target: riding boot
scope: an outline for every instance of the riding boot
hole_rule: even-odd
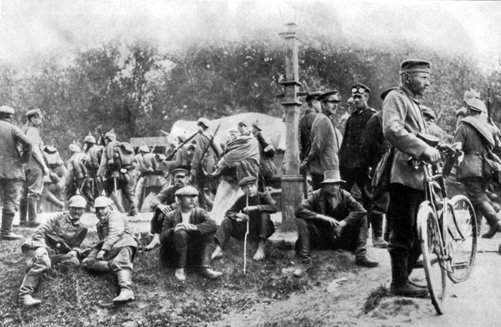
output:
[[[19,226],[27,226],[27,199],[22,199],[20,200],[19,211],[19,217],[20,221]]]
[[[28,198],[27,205],[28,221],[27,226],[30,227],[36,227],[41,224],[37,221],[37,200],[33,198]]]
[[[117,272],[117,275],[118,283],[120,287],[120,293],[117,297],[113,299],[113,302],[125,302],[133,300],[135,300],[135,297],[133,292],[131,288],[132,282],[132,274],[131,270],[125,269]]]
[[[501,232],[501,224],[500,224],[495,211],[491,204],[487,201],[484,201],[480,203],[480,209],[482,213],[486,219],[488,224],[489,224],[490,228],[488,232],[482,235],[483,238],[492,238],[497,232]]]
[[[40,275],[28,275],[27,273],[24,277],[19,293],[19,298],[24,306],[30,307],[36,305],[40,305],[41,301],[32,297],[32,295],[39,283],[40,279]]]
[[[10,213],[5,213],[5,211],[2,215],[2,223],[0,235],[0,239],[3,240],[16,240],[21,239],[24,237],[21,235],[19,235],[12,232],[12,223],[14,218],[14,214]]]

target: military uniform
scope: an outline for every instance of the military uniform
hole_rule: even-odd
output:
[[[299,122],[300,146],[300,160],[302,161],[306,157],[310,150],[311,145],[311,141],[310,136],[313,122],[317,113],[313,108],[307,108],[304,114],[301,118]]]
[[[66,182],[66,197],[69,198],[78,193],[77,191],[81,194],[83,193],[84,185],[88,175],[87,169],[85,163],[87,159],[85,154],[81,152],[79,147],[74,144],[70,144],[70,150],[72,154],[67,163],[67,170],[68,172]]]
[[[85,166],[87,170],[87,177],[85,183],[83,194],[88,200],[89,208],[92,208],[93,206],[94,199],[100,195],[102,188],[101,182],[97,174],[100,164],[103,151],[103,146],[94,144],[95,143],[85,142],[89,145],[85,150],[86,159],[85,162]]]
[[[39,283],[44,273],[50,269],[55,262],[66,267],[75,268],[80,266],[79,258],[81,251],[79,247],[86,237],[87,229],[78,221],[72,221],[68,212],[58,214],[39,226],[30,237],[22,244],[21,248],[25,258],[28,272],[24,277],[23,282],[19,291],[20,298],[32,295]]]
[[[44,159],[49,169],[49,176],[44,177],[44,188],[42,194],[42,200],[40,204],[49,202],[59,208],[64,209],[64,196],[63,192],[65,187],[66,177],[67,172],[64,164],[56,148],[52,146],[46,145],[43,150]]]
[[[5,117],[14,115],[14,111],[11,107],[2,106],[0,109],[0,150],[0,185],[1,199],[3,199],[2,224],[0,238],[5,239],[11,236],[18,236],[11,232],[13,219],[16,211],[19,205],[19,198],[25,175],[23,165],[31,156],[31,152],[32,146],[29,138],[17,127],[11,124]],[[17,145],[21,145],[22,153],[18,151]]]

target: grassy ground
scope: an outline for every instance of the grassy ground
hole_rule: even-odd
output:
[[[204,279],[192,271],[188,271],[187,280],[184,284],[177,282],[172,269],[161,268],[158,263],[158,249],[151,252],[139,252],[136,260],[133,278],[136,301],[121,305],[114,306],[111,300],[116,296],[118,289],[115,277],[111,274],[93,274],[80,269],[67,271],[56,268],[52,269],[34,295],[43,301],[41,306],[27,310],[18,304],[18,291],[26,267],[20,249],[21,242],[5,242],[1,242],[0,264],[0,282],[2,286],[0,295],[0,326],[192,326],[196,324],[203,325],[224,318],[229,312],[242,311],[250,308],[255,304],[287,299],[293,293],[300,293],[317,286],[323,286],[336,277],[336,273],[354,268],[352,256],[344,253],[334,253],[330,251],[319,251],[314,253],[314,259],[317,263],[309,273],[309,278],[293,278],[292,273],[295,257],[292,244],[284,242],[274,242],[267,247],[268,257],[261,262],[255,262],[251,259],[256,245],[248,246],[248,272],[243,275],[242,242],[231,241],[222,260],[214,262],[213,268],[224,272],[223,278],[214,281]],[[90,246],[97,238],[95,232],[90,232],[85,243]],[[22,235],[29,236],[30,230],[21,230]],[[146,243],[149,238],[143,237],[142,242]],[[316,325],[311,320],[310,325]]]

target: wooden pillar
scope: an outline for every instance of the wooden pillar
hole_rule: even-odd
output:
[[[298,99],[298,92],[301,85],[299,82],[299,75],[298,52],[299,40],[296,35],[296,29],[297,25],[293,23],[286,24],[288,31],[279,34],[286,41],[285,64],[285,80],[280,84],[284,85],[284,100],[282,103],[285,109],[286,137],[286,148],[284,158],[284,173],[281,180],[282,192],[282,231],[290,231],[295,229],[295,222],[294,211],[296,206],[302,201],[303,193],[303,177],[299,172],[300,163],[299,154],[299,135],[298,127],[301,104]]]

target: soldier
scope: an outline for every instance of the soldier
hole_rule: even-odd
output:
[[[258,193],[257,178],[250,176],[241,180],[239,184],[245,194],[237,199],[237,200],[227,212],[216,234],[216,247],[212,255],[212,260],[222,257],[224,248],[230,236],[243,241],[246,232],[247,220],[249,221],[249,237],[252,239],[258,239],[259,241],[257,250],[254,256],[254,260],[262,260],[265,256],[265,247],[266,241],[275,231],[274,225],[270,218],[270,214],[277,211],[272,199],[265,193]]]
[[[25,172],[22,165],[27,162],[31,156],[32,146],[29,138],[17,127],[10,123],[14,114],[14,109],[7,106],[0,106],[0,146],[1,150],[0,155],[0,200],[2,200],[2,224],[0,236],[0,240],[13,240],[20,239],[23,237],[12,232],[12,224],[19,202],[20,193],[25,177]],[[18,144],[22,149],[21,154],[18,150]]]
[[[322,112],[321,103],[319,99],[323,93],[319,91],[317,91],[308,94],[305,99],[307,103],[308,107],[301,118],[299,122],[300,146],[300,160],[303,160],[309,152],[311,144],[310,139],[311,130],[313,122],[317,113]]]
[[[252,124],[252,133],[257,140],[259,144],[260,159],[259,180],[259,191],[265,191],[265,186],[271,184],[272,179],[277,173],[277,169],[273,160],[275,155],[276,151],[273,145],[270,140],[262,135],[262,128],[257,120],[256,122]]]
[[[363,84],[357,83],[351,87],[354,110],[349,117],[346,123],[345,131],[339,155],[341,176],[346,182],[343,187],[346,191],[351,191],[355,183],[356,183],[361,192],[361,200],[366,210],[368,210],[368,220],[372,228],[372,237],[374,246],[380,248],[387,248],[387,243],[383,238],[383,215],[371,211],[371,201],[366,186],[369,182],[367,172],[367,166],[364,161],[363,148],[362,141],[363,133],[369,120],[376,112],[376,110],[368,106],[368,102],[370,94],[370,89]]]
[[[99,179],[97,174],[101,160],[102,155],[103,151],[103,146],[96,144],[96,138],[89,133],[84,140],[84,151],[86,156],[85,165],[87,172],[87,176],[83,194],[88,200],[88,209],[93,208],[94,199],[98,197],[102,190],[101,180]]]
[[[39,225],[36,219],[37,217],[37,204],[40,199],[41,194],[43,190],[43,176],[48,175],[50,171],[45,162],[42,154],[43,142],[40,136],[39,129],[42,123],[42,113],[40,109],[33,109],[26,112],[27,121],[22,130],[31,142],[33,146],[32,156],[29,161],[25,166],[26,180],[24,184],[20,205],[20,226],[35,227]]]
[[[409,157],[420,159],[430,162],[437,162],[440,158],[440,151],[428,145],[415,135],[427,131],[420,107],[420,100],[430,83],[430,63],[422,60],[405,60],[400,67],[400,87],[393,89],[386,95],[383,105],[383,132],[389,143],[396,149],[392,164],[389,191],[390,201],[387,215],[392,222],[392,229],[389,242],[389,248],[392,270],[392,279],[390,291],[393,295],[412,297],[423,297],[427,295],[427,289],[414,284],[408,279],[421,253],[420,244],[417,239],[416,216],[420,203],[425,200],[424,184],[423,182],[424,174],[422,170],[416,170],[408,163]]]
[[[312,267],[310,248],[331,249],[344,249],[354,252],[356,259],[356,264],[365,267],[376,267],[378,262],[370,260],[367,256],[366,244],[367,238],[367,221],[366,212],[361,204],[354,199],[349,192],[341,189],[341,184],[345,182],[340,178],[339,170],[330,170],[325,172],[321,189],[313,192],[310,197],[297,206],[295,213],[298,232],[298,238],[296,244],[296,252],[301,262],[294,272],[294,276],[299,277]]]
[[[205,118],[200,118],[197,122],[198,130],[199,134],[196,138],[196,146],[192,161],[191,162],[191,174],[193,182],[201,192],[201,201],[199,204],[201,208],[207,209],[208,207],[207,200],[205,194],[205,188],[209,187],[208,182],[209,184],[208,176],[212,174],[218,158],[222,153],[222,151],[218,143],[214,141],[214,135],[209,130],[209,121]]]
[[[155,211],[151,223],[151,227],[150,231],[153,236],[152,240],[145,248],[146,251],[151,250],[160,244],[160,235],[165,217],[168,213],[178,208],[175,195],[176,191],[184,187],[189,185],[189,173],[186,169],[180,168],[172,170],[172,174],[174,177],[174,185],[168,187],[161,191],[151,203],[151,209]]]
[[[65,204],[64,201],[64,191],[67,173],[66,168],[57,150],[54,146],[47,145],[43,147],[43,152],[44,159],[50,171],[49,176],[44,176],[44,188],[42,194],[42,198],[41,205],[49,202],[60,209],[64,209]],[[39,212],[41,211],[39,206]]]
[[[27,264],[27,271],[19,291],[19,297],[23,305],[28,307],[40,304],[41,301],[32,297],[32,295],[40,282],[43,274],[56,264],[62,265],[68,268],[76,268],[80,266],[80,261],[82,254],[80,247],[87,234],[87,228],[81,224],[80,219],[86,206],[86,200],[81,196],[77,195],[70,198],[68,204],[69,208],[69,212],[60,213],[41,224],[27,240],[22,244],[21,248]]]
[[[69,149],[71,156],[67,163],[67,170],[68,172],[66,182],[66,197],[69,198],[76,194],[82,194],[84,186],[87,176],[87,170],[85,165],[86,159],[86,155],[82,153],[80,147],[75,143],[69,144]]]
[[[118,296],[113,299],[113,302],[127,302],[135,299],[132,289],[132,281],[133,263],[138,245],[129,228],[125,217],[120,213],[112,209],[112,200],[106,197],[100,196],[95,201],[96,216],[99,220],[96,226],[100,242],[96,245],[87,257],[82,262],[83,267],[92,271],[101,272],[111,272],[117,275],[120,292]]]
[[[115,133],[112,130],[106,133],[104,138],[106,145],[103,152],[99,168],[97,174],[98,177],[105,180],[103,187],[108,197],[112,196],[115,203],[120,212],[124,212],[122,204],[117,200],[117,191],[121,190],[129,205],[129,215],[133,216],[137,215],[137,211],[136,200],[134,192],[134,188],[136,176],[133,165],[133,159],[126,163],[122,162],[116,147],[120,147],[120,142],[117,142]],[[132,153],[128,155],[133,155]]]
[[[435,112],[430,108],[425,106],[421,106],[422,111],[423,115],[423,118],[427,126],[428,134],[435,136],[443,143],[450,143],[451,139],[450,135],[449,135],[440,127],[435,123],[436,117],[437,119]]]
[[[213,270],[209,268],[209,259],[212,240],[217,229],[217,225],[215,221],[210,218],[206,211],[196,206],[196,199],[199,194],[198,190],[191,186],[186,186],[176,191],[175,196],[180,207],[171,212],[167,213],[163,222],[161,237],[160,260],[168,266],[172,266],[176,267],[175,276],[178,281],[185,281],[186,277],[185,272],[185,268],[189,263],[198,268],[199,273],[206,278],[213,279],[220,277],[222,273]]]
[[[307,155],[303,160],[301,164],[301,171],[309,170],[312,178],[312,187],[314,191],[321,187],[321,182],[323,178],[323,173],[328,170],[339,169],[339,164],[338,153],[342,138],[331,119],[340,102],[338,90],[328,90],[321,96],[322,106],[322,113],[317,114],[313,122],[310,136],[311,142],[311,148]]]
[[[499,138],[494,127],[487,122],[487,108],[482,100],[475,98],[466,99],[466,107],[468,111],[468,116],[462,119],[459,125],[454,139],[454,143],[461,142],[464,154],[464,158],[457,170],[457,179],[464,185],[467,194],[475,209],[478,225],[478,229],[480,230],[482,214],[485,217],[490,227],[489,231],[481,236],[484,238],[492,238],[497,232],[501,232],[501,225],[494,209],[486,194],[488,184],[490,180],[490,176],[485,176],[483,169],[483,159],[486,154],[500,147]]]

